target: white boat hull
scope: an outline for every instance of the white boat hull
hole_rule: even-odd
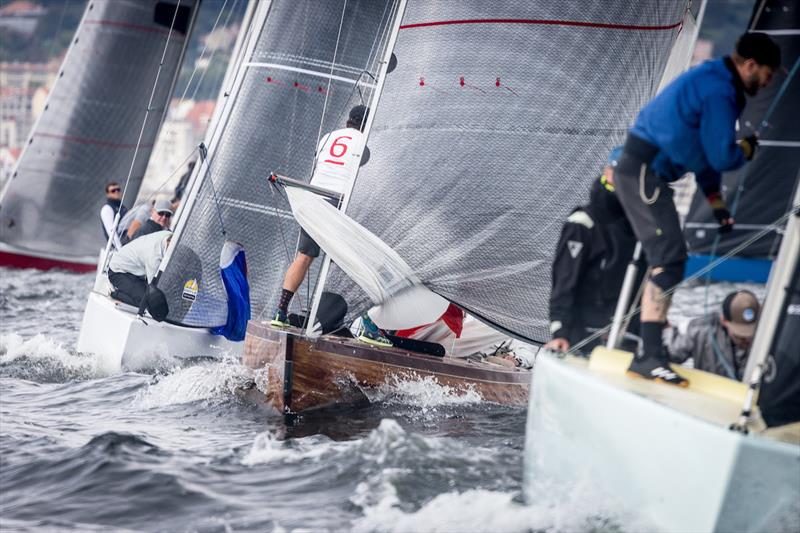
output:
[[[767,438],[758,433],[746,435],[729,430],[722,420],[735,421],[738,413],[736,402],[714,398],[701,393],[629,378],[619,373],[606,373],[589,369],[586,363],[572,362],[544,354],[539,356],[534,370],[526,439],[525,485],[529,498],[536,483],[545,479],[582,483],[588,478],[622,504],[625,510],[666,531],[797,531],[800,527],[800,446]]]
[[[122,369],[150,368],[165,358],[217,358],[227,356],[241,357],[244,343],[229,341],[223,337],[211,334],[205,329],[184,327],[154,320],[148,316],[141,317],[136,314],[136,309],[116,301],[98,292],[91,292],[85,310],[77,346],[79,352],[96,354],[103,371],[110,373],[118,372]]]

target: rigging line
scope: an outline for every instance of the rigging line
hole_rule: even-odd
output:
[[[199,89],[202,85],[206,75],[210,69],[218,49],[216,47],[212,52],[208,60],[208,64],[201,75],[195,87],[190,100],[195,101]],[[228,12],[223,28],[227,30],[232,16],[237,7],[239,0],[234,0],[234,4]],[[222,76],[224,77],[225,73],[223,69]]]
[[[376,32],[374,39],[367,57],[367,62],[365,70],[368,69],[378,55],[378,51],[376,50],[376,46],[379,37],[386,29]],[[386,14],[387,9],[389,8],[390,2],[387,2],[385,6],[380,20],[383,21]],[[386,27],[390,26],[389,25],[387,20]],[[376,55],[373,58],[373,52]]]
[[[214,202],[215,208],[220,224],[222,237],[227,237],[227,232],[226,232],[222,215],[221,209],[212,175],[212,171],[213,155],[208,163],[206,171],[206,176],[210,185]],[[201,156],[201,160],[206,160],[206,153],[204,145],[201,145],[204,147],[200,149]]]
[[[682,287],[689,283],[698,279],[707,273],[770,233],[770,230],[765,229],[759,231],[726,254],[713,261],[703,268],[699,270],[694,274],[686,278],[671,288],[663,293],[664,297],[669,296]],[[576,351],[605,334],[610,330],[612,324],[609,324],[599,330],[595,333],[587,337],[572,347],[563,355],[570,354],[575,355]],[[785,223],[792,215],[800,216],[800,204],[795,206],[773,222],[771,225]],[[634,316],[640,312],[641,306],[635,309],[622,318],[626,320]]]
[[[157,195],[176,174],[176,173],[186,165],[198,150],[199,146],[195,146],[189,153],[186,157],[172,172],[161,184],[156,190],[151,193],[146,197],[146,201],[151,199]]]
[[[157,69],[155,78],[136,145],[128,173],[123,190],[122,198],[123,202],[135,167],[135,163],[146,127],[147,121],[151,110],[167,51],[169,47],[177,16],[180,8],[181,0],[178,0],[174,11],[173,16],[160,61]],[[121,218],[118,210],[115,216],[107,244],[104,253],[105,259],[103,269],[104,271],[107,266],[110,256],[109,252],[111,248]]]
[[[199,58],[195,63],[194,68],[179,100],[181,102],[183,102],[185,98],[189,88],[199,67],[198,66],[203,58],[208,47],[208,41],[207,39]],[[227,4],[228,0],[225,0],[222,6],[219,11],[210,33],[209,35],[213,34],[225,8]],[[200,82],[198,82],[199,87]]]
[[[280,234],[285,254],[286,254],[287,262],[291,263],[292,259],[286,239],[283,227],[280,221],[280,217],[275,197],[276,193],[277,194],[283,197],[283,195],[277,183],[270,182],[271,199],[278,225],[278,230]],[[265,312],[270,308],[270,304],[268,302],[262,309],[258,316],[258,320],[262,319]]]
[[[315,145],[315,154],[318,149],[319,144],[322,134],[330,91],[332,82],[332,78],[338,52],[343,24],[347,5],[347,0],[344,0],[342,12],[338,29],[337,37],[333,57],[331,63],[325,98],[317,137]],[[316,165],[316,157],[313,164]]]

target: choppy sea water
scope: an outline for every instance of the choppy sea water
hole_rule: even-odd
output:
[[[336,410],[300,419],[295,426],[286,427],[282,417],[238,400],[233,388],[247,379],[250,371],[231,359],[185,366],[167,360],[151,370],[108,375],[98,370],[97,358],[74,351],[85,301],[94,275],[0,269],[0,530],[267,531],[635,531],[644,526],[633,517],[611,514],[593,492],[574,487],[569,498],[534,493],[532,505],[523,504],[521,483],[526,410],[485,404],[474,394],[460,395],[432,381],[396,382],[375,393],[369,406]],[[716,306],[731,286],[713,286],[708,297],[701,286],[676,295],[674,321],[704,313],[704,301]]]

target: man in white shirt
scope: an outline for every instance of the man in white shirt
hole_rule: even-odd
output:
[[[311,181],[312,185],[326,189],[339,195],[345,194],[345,189],[355,175],[362,160],[362,153],[365,149],[365,138],[363,131],[369,111],[366,106],[359,105],[350,110],[346,128],[333,131],[322,137],[318,146],[315,169]],[[300,237],[296,257],[286,272],[278,306],[273,316],[272,325],[283,327],[288,325],[288,307],[294,294],[302,283],[315,257],[319,255],[320,249],[316,242],[301,228]]]
[[[129,243],[114,254],[109,262],[108,271],[108,278],[114,289],[111,294],[112,298],[139,308],[147,293],[148,299],[146,307],[155,320],[163,320],[167,316],[166,300],[160,290],[147,287],[157,273],[160,264],[172,235],[170,231],[158,231],[141,237]]]
[[[113,234],[113,244],[116,249],[122,248],[122,244],[118,232],[114,232],[114,219],[119,211],[121,218],[125,216],[127,209],[122,203],[122,188],[117,182],[110,182],[105,185],[105,190],[107,202],[101,207],[100,216],[105,239],[108,240],[109,236]]]

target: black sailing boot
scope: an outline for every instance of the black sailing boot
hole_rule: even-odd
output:
[[[627,376],[647,379],[684,388],[689,387],[689,381],[683,378],[671,370],[668,358],[664,353],[661,339],[662,323],[644,322],[641,324],[642,348],[635,356],[627,372]]]

